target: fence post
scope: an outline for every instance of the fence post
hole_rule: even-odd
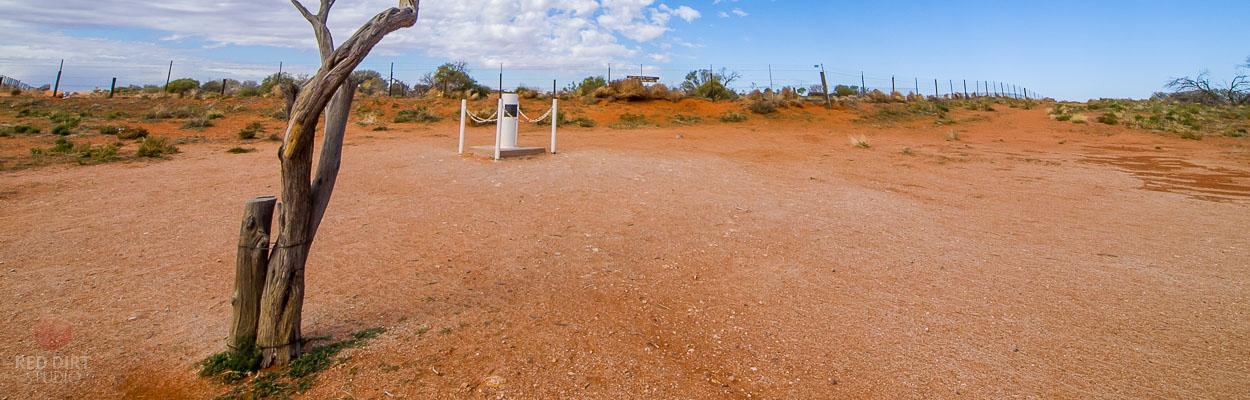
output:
[[[935,79],[934,81],[935,95],[935,100],[940,97],[938,83],[938,79]]]
[[[459,137],[458,154],[463,155],[465,139],[465,130],[467,107],[467,99],[462,99],[461,104],[460,114]]]
[[[4,86],[5,77],[1,75],[0,76],[0,88],[3,88]]]
[[[552,120],[551,135],[551,154],[556,154],[557,139],[556,134],[557,134],[558,114],[558,99],[553,97],[552,102],[552,107],[551,116]]]
[[[222,81],[222,85],[221,89],[220,94],[223,98],[225,96],[226,92],[227,79],[223,77]]]
[[[964,79],[962,80],[963,88],[964,98],[969,98],[967,88],[966,79]]]
[[[108,98],[113,98],[115,94],[117,78],[113,77],[111,82],[109,95]]]
[[[948,80],[949,92],[948,92],[951,98],[952,97],[953,99],[955,93],[953,87],[953,80]]]
[[[891,78],[891,91],[890,95],[893,96],[893,94],[897,92],[896,87],[895,78],[893,75]]]
[[[918,82],[918,78],[914,77],[914,94],[918,96],[923,96],[919,90]]]
[[[774,85],[773,77],[773,73],[771,68],[771,64],[768,64],[769,82],[769,86],[771,91],[776,92]]]
[[[863,71],[861,71],[861,94],[867,94],[866,80],[865,79]]]
[[[59,85],[62,75],[63,70],[64,60],[61,60],[58,70],[54,86],[53,91],[52,97],[57,97],[59,89]]]
[[[168,86],[171,82],[172,74],[173,60],[171,60],[167,74],[167,80],[164,87],[164,91],[168,92]]]
[[[826,102],[826,108],[831,110],[832,106],[831,99],[827,82],[826,73],[824,69],[823,64],[821,64],[821,69],[820,74],[824,95]]]
[[[388,97],[394,97],[393,91],[394,83],[394,62],[390,62],[390,68],[388,88]]]

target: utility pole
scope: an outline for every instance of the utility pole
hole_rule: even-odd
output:
[[[59,89],[59,85],[62,75],[63,70],[64,60],[62,59],[58,68],[58,72],[54,86],[54,91],[52,97],[57,97]]]
[[[167,74],[167,80],[165,86],[165,91],[168,91],[168,85],[170,84],[172,76],[172,69],[174,61],[172,60],[171,60]]]

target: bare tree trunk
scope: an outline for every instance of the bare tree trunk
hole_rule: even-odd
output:
[[[332,193],[340,163],[343,137],[355,87],[347,81],[351,73],[384,36],[399,29],[413,26],[417,19],[417,8],[390,9],[380,13],[362,27],[340,47],[335,50],[325,24],[333,0],[323,0],[318,14],[313,15],[296,1],[291,1],[314,27],[323,58],[322,66],[300,91],[290,110],[288,126],[279,153],[283,180],[282,199],[284,204],[279,215],[279,234],[270,259],[261,304],[257,343],[262,352],[261,368],[285,364],[300,354],[300,324],[304,291],[304,269],[310,247]],[[327,115],[326,134],[316,180],[312,180],[312,143],[318,121],[328,105],[332,105]]]
[[[230,335],[227,342],[228,349],[237,352],[250,352],[255,346],[259,310],[269,256],[270,231],[276,198],[267,196],[253,199],[246,203],[237,251],[235,288],[232,298],[232,314]]]

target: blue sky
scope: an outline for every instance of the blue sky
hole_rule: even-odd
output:
[[[893,75],[901,92],[919,84],[921,92],[932,93],[934,79],[940,80],[939,91],[962,90],[962,80],[1012,83],[1056,98],[1147,97],[1169,78],[1209,69],[1217,80],[1227,79],[1250,56],[1249,1],[1046,1],[921,1],[899,2],[764,0],[425,0],[419,26],[388,38],[362,67],[387,72],[394,61],[397,78],[412,82],[444,60],[466,60],[480,79],[495,85],[498,65],[504,63],[506,88],[521,84],[548,88],[554,78],[562,85],[585,75],[605,75],[610,63],[616,76],[641,73],[660,76],[667,83],[679,82],[686,71],[711,66],[740,72],[737,88],[768,87],[770,65],[773,85],[805,86],[820,82],[815,65],[823,63],[834,83],[857,84],[862,70],[870,87],[888,88]],[[123,83],[162,83],[169,60],[174,60],[174,77],[258,79],[277,70],[280,61],[288,72],[310,73],[317,63],[309,29],[285,0],[169,0],[158,3],[136,0],[68,0],[54,9],[32,0],[0,0],[1,34],[11,39],[0,45],[0,73],[32,83],[50,83],[61,57],[67,64],[63,86],[76,91],[107,85],[109,77],[118,76]],[[340,0],[331,22],[340,41],[370,15],[393,3],[382,0]]]

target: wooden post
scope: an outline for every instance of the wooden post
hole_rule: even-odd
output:
[[[465,136],[465,130],[467,107],[467,99],[462,99],[461,103],[460,118],[459,133],[459,137],[458,154],[463,155],[464,150]]]
[[[861,71],[861,94],[867,94],[866,80],[865,79],[863,71]]]
[[[922,96],[920,90],[919,92],[918,78],[914,78],[914,91],[915,95],[920,96]]]
[[[52,97],[57,97],[59,89],[59,84],[62,76],[64,61],[65,60],[61,60],[54,86]]]
[[[557,143],[556,136],[557,132],[558,114],[558,99],[553,98],[551,116],[552,120],[551,141],[551,154],[556,154],[557,150],[556,149]]]
[[[224,97],[226,93],[227,78],[223,78],[222,81],[222,85],[220,93],[220,95]]]
[[[610,84],[612,81],[611,77],[612,75],[612,67],[611,63],[608,64],[607,73],[607,80],[606,82]]]
[[[831,99],[827,82],[826,73],[823,68],[823,63],[822,65],[822,69],[820,73],[821,81],[823,89],[826,102],[826,108],[831,110],[832,106]]]
[[[895,78],[893,75],[891,78],[891,91],[890,95],[892,96],[897,92],[896,89],[896,83]]]
[[[269,255],[270,235],[276,199],[270,195],[249,200],[245,205],[237,251],[234,292],[231,299],[232,311],[230,330],[227,345],[230,351],[252,353],[255,348],[260,308],[260,301],[265,283]]]
[[[394,62],[390,63],[390,68],[388,88],[388,97],[393,97],[394,95],[393,91],[394,83]]]
[[[963,88],[964,98],[969,98],[967,88],[966,79],[964,79],[962,80],[963,84]]]
[[[953,98],[955,93],[953,87],[953,80],[948,80],[949,91],[948,92],[949,96]]]
[[[936,100],[939,96],[940,98],[939,91],[938,81],[936,78],[934,81],[935,94],[935,98]]]
[[[173,60],[171,60],[167,74],[167,80],[163,89],[167,92],[168,92],[168,86],[171,82],[172,74]]]
[[[113,77],[111,82],[109,95],[108,98],[113,98],[115,94],[117,79],[116,77]]]

